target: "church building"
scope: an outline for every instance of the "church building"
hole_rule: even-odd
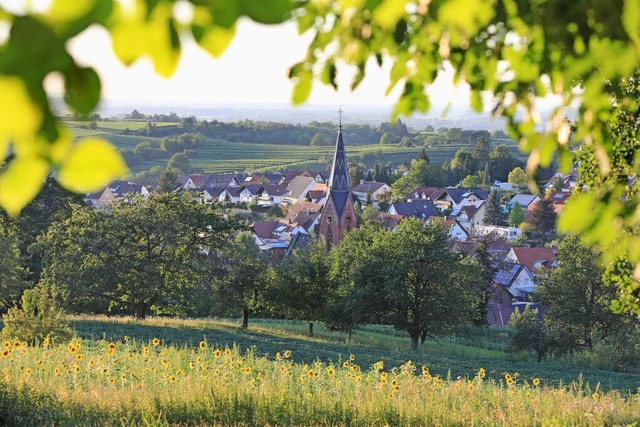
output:
[[[320,217],[319,228],[319,235],[324,238],[328,246],[337,246],[343,239],[346,232],[358,226],[351,190],[346,157],[342,132],[342,126],[340,123],[337,139],[334,159],[328,184],[326,201]]]

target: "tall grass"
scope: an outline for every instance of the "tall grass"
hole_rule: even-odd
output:
[[[481,366],[473,377],[448,379],[432,374],[427,366],[418,366],[410,361],[390,370],[380,362],[360,365],[356,354],[334,363],[293,363],[294,356],[284,347],[270,358],[257,356],[254,351],[240,352],[238,348],[218,347],[204,340],[197,347],[165,345],[161,338],[141,341],[126,337],[119,342],[76,340],[71,342],[27,347],[20,343],[7,342],[0,353],[0,421],[13,425],[303,425],[542,425],[596,425],[627,424],[638,420],[640,396],[616,391],[605,392],[579,384],[554,388],[536,378],[510,373],[497,380],[487,380]]]

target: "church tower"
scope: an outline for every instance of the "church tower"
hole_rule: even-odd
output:
[[[334,159],[328,184],[326,201],[320,217],[319,232],[320,236],[324,237],[328,246],[337,246],[342,240],[346,232],[357,227],[357,218],[352,197],[346,157],[342,132],[342,126],[340,122],[336,145]]]

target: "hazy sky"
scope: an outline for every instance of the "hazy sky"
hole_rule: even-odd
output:
[[[103,95],[109,99],[124,101],[132,100],[183,105],[193,103],[197,104],[243,102],[290,102],[292,85],[287,76],[289,67],[304,58],[310,34],[299,36],[294,24],[290,23],[274,26],[256,24],[248,20],[241,20],[232,43],[219,59],[214,59],[190,40],[184,43],[182,55],[177,71],[169,80],[155,74],[150,59],[144,58],[129,67],[122,65],[112,52],[110,35],[102,28],[91,28],[74,40],[69,46],[75,58],[82,64],[94,66],[100,74],[103,82]],[[392,104],[397,98],[397,90],[388,97],[384,96],[388,83],[388,67],[379,68],[373,59],[368,65],[365,79],[355,93],[348,90],[353,71],[346,67],[342,68],[341,89],[337,92],[331,87],[316,82],[309,102],[327,104]],[[468,92],[464,89],[455,90],[449,79],[448,85],[445,78],[431,89],[434,104],[446,104],[451,101],[455,104],[464,105],[468,104]]]

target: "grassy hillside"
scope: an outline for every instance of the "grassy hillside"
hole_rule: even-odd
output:
[[[72,321],[79,337],[65,343],[47,342],[32,347],[19,342],[6,342],[0,354],[0,424],[28,426],[117,425],[206,425],[395,426],[470,425],[482,426],[577,425],[583,426],[632,425],[640,413],[640,401],[634,391],[605,390],[611,387],[636,388],[640,376],[585,370],[581,378],[576,368],[556,363],[535,364],[527,360],[517,360],[499,348],[504,342],[504,334],[490,330],[466,338],[485,345],[478,347],[463,345],[453,338],[437,346],[430,344],[416,352],[406,352],[407,340],[388,328],[374,327],[358,332],[350,344],[344,335],[325,332],[313,340],[303,336],[304,323],[254,321],[251,331],[240,331],[234,322],[152,319],[140,323],[131,319],[84,317]]]
[[[261,144],[225,141],[208,138],[204,144],[196,148],[190,157],[194,170],[200,170],[205,173],[224,172],[240,172],[251,168],[257,172],[276,170],[288,168],[302,169],[306,167],[313,169],[326,169],[333,154],[333,147],[322,146],[314,147],[303,145]],[[132,135],[126,135],[121,132],[127,128],[133,131],[145,128],[146,122],[123,121],[119,122],[99,122],[97,129],[91,130],[80,127],[89,125],[85,122],[64,122],[72,127],[78,137],[99,136],[109,140],[122,150],[131,150],[142,141],[149,141],[153,147],[160,149],[161,138]],[[349,141],[345,141],[348,161],[353,162],[361,162],[371,166],[377,160],[381,162],[397,164],[411,161],[424,147],[401,147],[397,145],[349,145]],[[445,160],[453,158],[455,153],[463,145],[446,145],[426,149],[434,164],[442,164]],[[139,163],[131,168],[134,173],[147,170],[154,166],[165,166],[170,158],[169,153],[157,158]],[[495,140],[494,145],[503,143],[509,146],[515,154],[524,160],[527,157],[520,153],[514,141],[508,140]],[[159,123],[158,126],[176,126],[171,123]]]

